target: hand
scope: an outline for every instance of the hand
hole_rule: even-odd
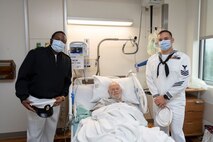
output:
[[[154,101],[157,106],[161,108],[164,108],[165,107],[167,102],[166,101],[163,96],[159,96],[155,97]]]
[[[35,112],[35,111],[30,104],[31,102],[32,104],[32,102],[26,99],[27,100],[24,100],[21,102],[24,107],[31,111]]]
[[[56,100],[54,104],[54,106],[59,106],[65,99],[65,97],[63,96],[59,96],[55,98]]]

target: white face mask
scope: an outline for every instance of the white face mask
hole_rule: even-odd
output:
[[[51,46],[54,51],[58,53],[63,51],[65,47],[65,45],[62,41],[53,39],[52,45]]]

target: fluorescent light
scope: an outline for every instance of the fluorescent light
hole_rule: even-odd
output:
[[[134,23],[132,21],[128,20],[114,20],[98,19],[85,18],[73,17],[69,17],[68,20],[68,24],[83,25],[94,25],[109,26],[130,26]]]

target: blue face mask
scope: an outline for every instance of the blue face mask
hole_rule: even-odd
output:
[[[159,47],[160,45],[161,50],[165,51],[169,49],[171,46],[171,40],[163,40],[159,42]]]
[[[59,52],[58,53],[63,51],[65,47],[65,45],[62,41],[58,40],[53,40],[51,47],[52,47],[55,52]]]

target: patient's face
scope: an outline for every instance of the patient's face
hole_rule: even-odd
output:
[[[117,100],[121,100],[122,96],[122,91],[120,85],[117,83],[111,83],[109,87],[109,93],[110,97]]]

